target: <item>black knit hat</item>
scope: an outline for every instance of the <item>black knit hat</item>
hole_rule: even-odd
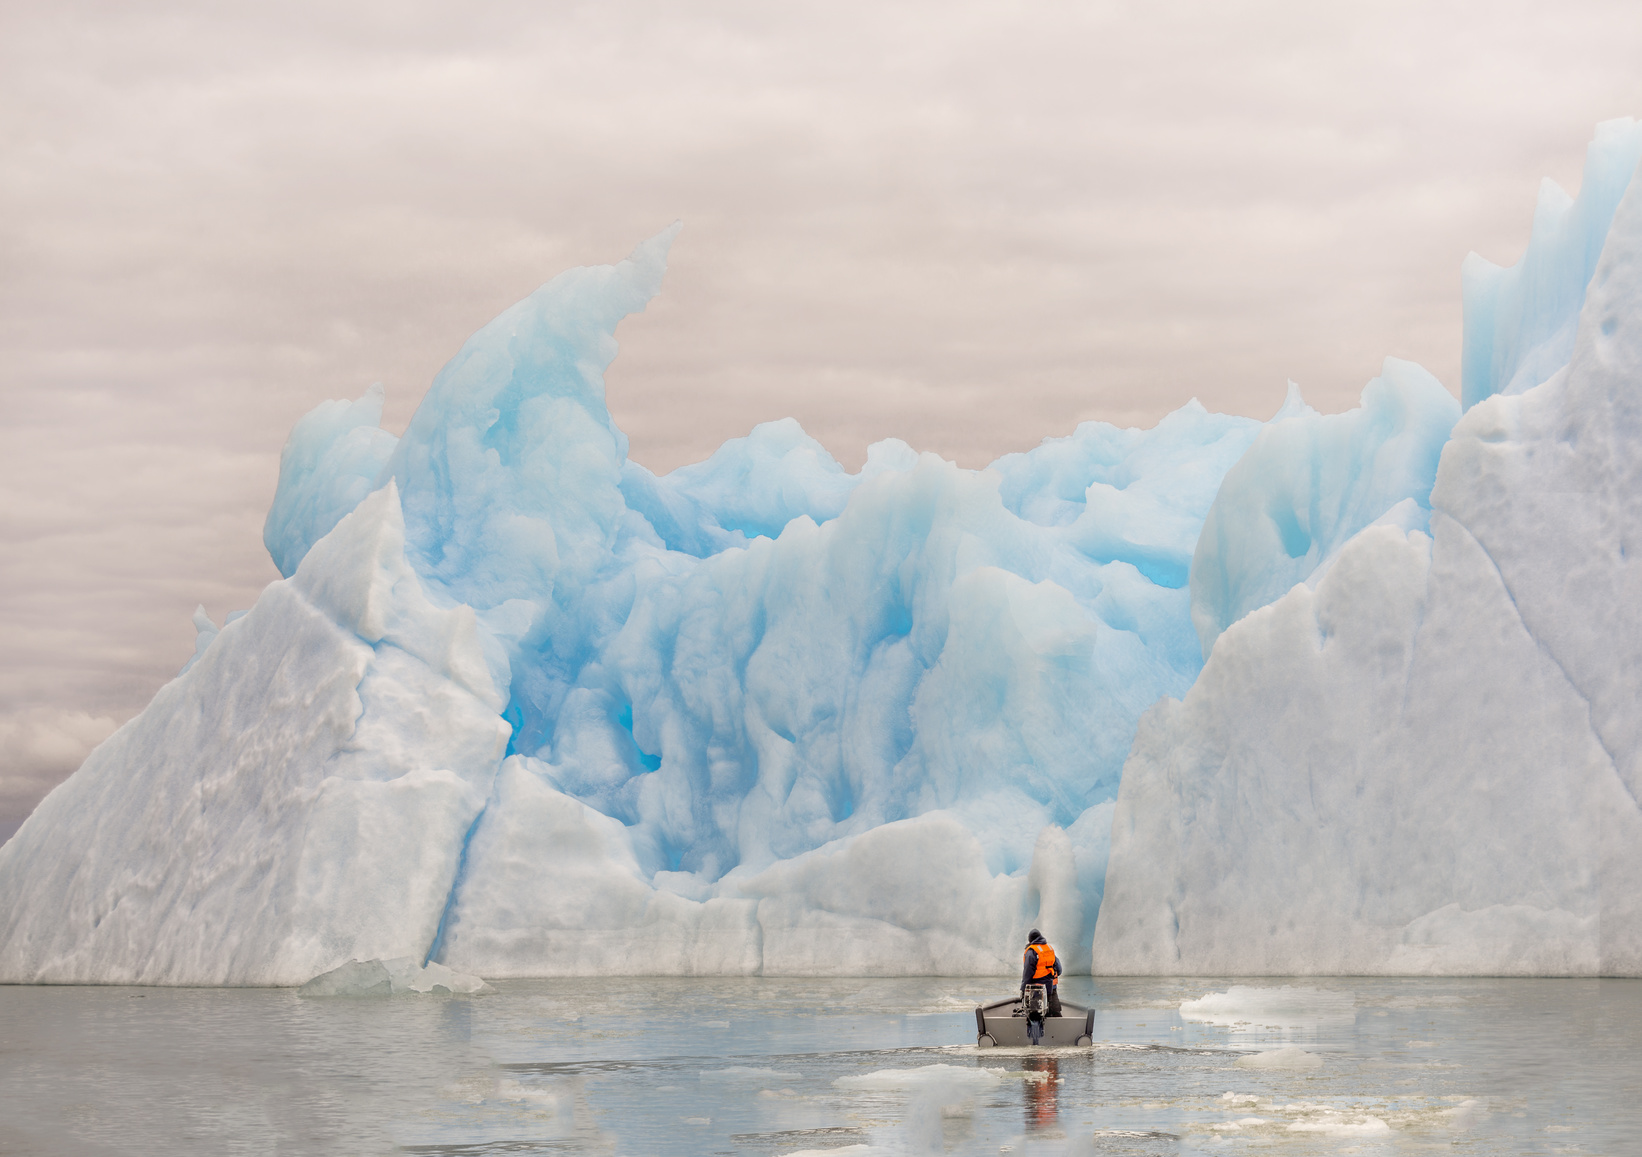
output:
[[[1028,946],[1042,939],[1041,931],[1035,928],[1029,931],[1027,941]]]

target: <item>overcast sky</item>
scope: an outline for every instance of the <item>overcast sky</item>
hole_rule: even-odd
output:
[[[475,328],[566,266],[613,261],[676,218],[684,219],[661,298],[623,326],[608,397],[637,459],[659,472],[702,457],[757,422],[792,415],[853,469],[871,441],[893,435],[973,467],[1093,419],[1145,426],[1195,396],[1212,409],[1269,417],[1292,377],[1319,410],[1347,410],[1387,354],[1419,361],[1458,392],[1461,263],[1468,249],[1505,264],[1521,254],[1542,176],[1576,191],[1586,143],[1598,120],[1642,113],[1642,4],[1598,3],[832,3],[30,3],[0,0],[0,791],[1,837],[116,724],[135,714],[191,653],[197,602],[219,620],[277,577],[259,538],[289,425],[318,402],[386,384],[388,426],[398,432],[438,368]]]

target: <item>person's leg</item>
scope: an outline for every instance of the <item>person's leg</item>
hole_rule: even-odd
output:
[[[1052,1017],[1061,1017],[1062,1011],[1058,991],[1058,984],[1051,980],[1047,985],[1047,991],[1048,1015]]]

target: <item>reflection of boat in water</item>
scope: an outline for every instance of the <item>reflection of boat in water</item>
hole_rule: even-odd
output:
[[[1038,1078],[1023,1081],[1025,1100],[1025,1126],[1028,1131],[1040,1131],[1053,1128],[1058,1124],[1058,1066],[1054,1053],[1024,1059],[1024,1064],[1029,1074]]]
[[[1062,1016],[1041,1015],[1041,1033],[1038,1040],[1032,1039],[1035,1018],[1028,1015],[1027,1000],[1021,996],[1013,996],[978,1006],[976,1012],[978,1047],[1023,1047],[1034,1044],[1046,1046],[1087,1046],[1092,1044],[1094,1010],[1062,1000],[1061,1005]]]

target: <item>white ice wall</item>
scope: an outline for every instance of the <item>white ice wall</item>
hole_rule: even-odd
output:
[[[424,956],[446,908],[464,835],[484,803],[507,739],[496,678],[479,643],[471,609],[433,607],[404,559],[404,531],[396,491],[391,486],[372,495],[312,550],[292,578],[271,584],[248,614],[227,625],[193,665],[51,794],[0,852],[0,982],[296,985],[346,959]]]
[[[1570,365],[1536,389],[1481,400],[1453,430],[1432,495],[1430,534],[1376,526],[1351,539],[1315,590],[1301,587],[1226,630],[1184,701],[1165,700],[1143,718],[1117,801],[1106,895],[1094,938],[1094,969],[1110,973],[1325,973],[1642,974],[1642,713],[1635,709],[1642,652],[1642,191],[1634,183],[1619,208],[1581,313]]]

